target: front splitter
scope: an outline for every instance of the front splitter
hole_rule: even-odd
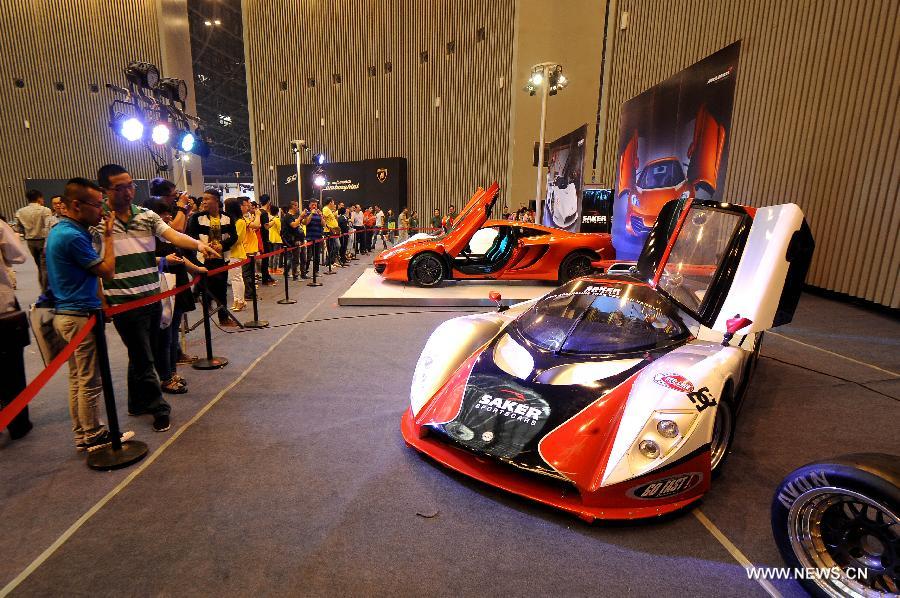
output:
[[[497,488],[570,513],[590,523],[596,520],[633,520],[657,517],[682,509],[702,498],[702,492],[683,499],[644,506],[636,500],[627,500],[617,495],[625,493],[622,487],[640,484],[642,480],[634,480],[615,487],[606,488],[600,491],[615,497],[611,502],[626,502],[639,504],[618,505],[586,504],[576,488],[561,492],[558,486],[543,483],[489,458],[476,455],[420,434],[411,411],[407,409],[401,420],[401,428],[404,439],[407,444],[445,466],[467,476]]]

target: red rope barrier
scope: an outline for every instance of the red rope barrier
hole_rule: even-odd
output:
[[[96,316],[90,316],[85,325],[76,335],[51,362],[48,366],[35,377],[17,396],[13,401],[0,411],[0,430],[5,429],[12,420],[19,414],[47,383],[63,364],[67,362],[77,347],[93,329],[96,322]]]
[[[8,425],[34,398],[52,377],[71,356],[77,347],[93,329],[97,319],[92,315],[84,327],[60,352],[45,369],[40,372],[17,396],[13,401],[0,411],[0,430],[5,429]],[[172,296],[189,289],[200,280],[200,276],[195,276],[189,283],[148,297],[104,309],[104,313],[109,317],[146,306]],[[334,239],[355,234],[394,232],[402,230],[413,230],[408,228],[367,228],[361,231],[355,230],[325,237],[295,246],[287,246],[268,253],[252,255],[252,259],[258,260],[303,247],[308,247],[328,239]],[[208,271],[205,276],[211,276],[245,265],[251,258],[249,257],[234,263],[225,265]],[[432,231],[441,229],[425,229],[417,228],[421,232]]]

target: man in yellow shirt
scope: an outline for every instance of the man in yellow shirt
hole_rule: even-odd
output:
[[[333,265],[338,252],[338,247],[337,238],[333,237],[341,232],[337,219],[334,199],[330,197],[326,199],[324,208],[322,210],[322,219],[323,225],[327,239],[327,252],[326,265]]]

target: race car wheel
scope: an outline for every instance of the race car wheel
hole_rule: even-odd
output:
[[[589,275],[593,271],[591,263],[594,258],[589,254],[582,252],[577,252],[569,255],[562,261],[559,271],[559,284],[563,284],[576,278]]]
[[[710,461],[712,476],[720,475],[724,463],[731,449],[731,445],[734,434],[734,415],[733,402],[731,396],[731,386],[729,382],[723,390],[716,411],[716,415],[710,445]]]
[[[410,265],[410,281],[416,285],[422,287],[433,287],[439,285],[442,281],[444,277],[444,270],[443,265],[440,259],[436,254],[430,253],[423,253],[414,257]]]
[[[880,454],[857,454],[809,464],[790,473],[781,483],[773,498],[771,516],[773,535],[786,564],[793,568],[813,568],[834,573],[800,581],[813,596],[886,596],[900,594],[900,456]]]

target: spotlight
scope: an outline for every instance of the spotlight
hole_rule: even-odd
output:
[[[158,145],[163,145],[169,142],[171,131],[169,125],[164,122],[158,122],[153,125],[151,132],[151,138],[154,143]]]
[[[182,103],[186,100],[187,94],[187,86],[185,81],[177,78],[163,78],[158,81],[155,87],[157,94],[172,101],[177,101]]]
[[[314,163],[321,165],[325,163],[326,159],[326,157],[324,153],[318,153],[313,156],[313,159]]]
[[[209,156],[211,150],[209,141],[203,129],[197,128],[194,133],[194,137],[195,139],[193,148],[190,152],[202,158],[205,158]]]
[[[160,77],[160,73],[157,67],[151,63],[136,61],[131,61],[125,69],[124,73],[127,80],[136,86],[148,89],[153,89],[159,81]]]
[[[540,72],[536,72],[534,73],[533,73],[530,79],[531,83],[535,86],[537,86],[541,85],[543,81],[543,77],[541,73]]]
[[[119,135],[129,141],[138,141],[143,137],[144,129],[143,123],[136,117],[123,114],[116,114],[113,118],[110,124],[114,131]]]
[[[325,176],[321,174],[317,174],[315,177],[313,182],[315,186],[319,187],[323,187],[326,185],[327,181]]]
[[[196,137],[189,130],[185,130],[178,133],[175,138],[175,146],[179,151],[186,152],[192,152],[196,143]]]

